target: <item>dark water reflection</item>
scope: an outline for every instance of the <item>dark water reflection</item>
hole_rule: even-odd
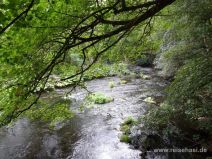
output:
[[[69,97],[75,101],[71,107],[72,110],[76,113],[75,117],[63,125],[54,130],[50,129],[46,124],[39,122],[30,123],[27,119],[18,120],[12,128],[2,128],[0,131],[0,159],[59,159],[57,158],[66,159],[74,158],[72,159],[135,159],[140,158],[140,152],[131,148],[130,145],[123,143],[119,141],[120,131],[120,123],[122,123],[124,119],[130,116],[134,117],[138,117],[145,112],[147,105],[143,100],[145,98],[151,96],[159,98],[163,95],[162,91],[166,83],[158,77],[152,69],[145,69],[137,68],[137,71],[142,71],[151,78],[147,80],[143,80],[139,78],[133,78],[126,84],[120,84],[120,78],[116,77],[107,78],[94,80],[87,83],[89,90],[102,92],[109,96],[111,96],[115,99],[114,102],[101,105],[96,105],[92,108],[87,108],[83,111],[79,111],[79,105],[83,100],[87,92],[84,90],[77,90]],[[113,81],[116,85],[112,90],[108,85],[108,81]],[[57,90],[58,96],[62,95],[67,89]]]

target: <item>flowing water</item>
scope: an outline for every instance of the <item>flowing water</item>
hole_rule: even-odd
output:
[[[55,130],[49,129],[47,124],[39,122],[30,123],[27,119],[22,119],[16,122],[13,127],[0,129],[0,159],[73,159],[136,159],[140,158],[140,151],[134,149],[129,145],[120,141],[119,136],[121,135],[120,124],[129,116],[136,118],[143,114],[149,105],[143,101],[147,97],[152,97],[159,100],[163,95],[163,89],[166,84],[161,78],[157,76],[155,71],[150,68],[136,68],[134,69],[137,73],[142,72],[150,77],[149,79],[133,78],[125,77],[128,82],[125,84],[121,84],[121,79],[118,77],[111,77],[93,80],[86,83],[88,90],[95,92],[102,92],[107,95],[113,97],[115,101],[105,104],[97,104],[92,107],[83,109],[83,111],[80,111],[80,104],[88,92],[84,90],[78,89],[68,98],[72,99],[71,109],[75,112],[75,117],[65,124],[58,125]],[[56,90],[58,96],[62,96],[65,92],[69,90],[68,88],[64,89]],[[115,84],[115,88],[110,88],[108,83],[112,80]]]

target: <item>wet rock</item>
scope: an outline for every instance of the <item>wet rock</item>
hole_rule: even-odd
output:
[[[148,97],[143,100],[143,101],[147,103],[153,104],[157,104],[156,103],[153,99],[152,97]]]
[[[159,134],[158,134],[154,132],[150,132],[147,130],[140,130],[139,127],[132,128],[131,131],[132,131],[130,136],[131,142],[131,143],[136,149],[140,149],[142,152],[151,151],[154,149],[160,148],[164,146],[163,140],[162,139]]]

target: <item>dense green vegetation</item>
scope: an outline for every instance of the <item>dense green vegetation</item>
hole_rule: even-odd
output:
[[[167,98],[158,108],[151,110],[144,118],[146,124],[150,129],[154,128],[154,129],[158,128],[159,132],[165,129],[170,133],[183,134],[195,143],[201,144],[208,148],[210,144],[208,140],[212,134],[211,123],[212,110],[211,108],[212,102],[211,97],[212,89],[212,67],[211,36],[212,34],[211,17],[210,13],[212,8],[211,2],[205,0],[203,1],[189,1],[179,1],[166,12],[173,15],[174,18],[162,18],[164,27],[166,30],[163,35],[162,48],[160,55],[159,63],[163,63],[162,70],[164,75],[175,77],[167,89]],[[164,63],[163,60],[167,61]]]
[[[135,126],[136,122],[132,117],[128,117],[121,125],[121,126],[120,130],[124,133],[120,136],[120,141],[128,143],[132,142],[131,141],[129,136],[130,134],[130,129],[134,124]]]
[[[50,1],[44,0],[33,0],[29,1],[25,0],[18,1],[10,0],[4,0],[0,2],[0,40],[1,44],[0,49],[0,80],[1,92],[0,97],[1,101],[1,115],[0,117],[1,125],[5,125],[15,119],[34,106],[39,100],[42,93],[48,86],[52,74],[60,75],[59,81],[70,80],[65,85],[71,82],[75,86],[80,85],[84,77],[91,79],[95,77],[106,76],[98,73],[94,67],[99,67],[108,63],[121,61],[129,56],[120,56],[113,52],[120,52],[120,46],[127,42],[125,40],[131,38],[123,38],[129,36],[133,29],[138,32],[141,29],[143,33],[138,37],[134,34],[137,38],[142,37],[146,34],[146,30],[149,30],[150,18],[175,0],[170,0],[154,2],[126,1],[94,1],[76,0],[72,1],[62,0],[63,1],[55,0]],[[91,76],[87,75],[83,76],[85,72],[93,68],[96,75]],[[121,45],[113,49],[112,48],[119,40]],[[99,59],[100,65],[94,65]],[[100,55],[104,60],[100,61]],[[131,40],[133,45],[133,35]],[[140,26],[140,29],[135,27]],[[107,51],[107,54],[102,54]]]
[[[185,142],[183,146],[194,145],[210,149],[212,130],[211,126],[212,122],[211,118],[212,116],[212,88],[212,54],[211,50],[212,36],[211,15],[210,15],[212,8],[211,2],[206,0],[202,1],[190,1],[179,1],[166,10],[163,11],[164,16],[157,18],[154,23],[155,26],[152,31],[152,35],[156,40],[156,44],[160,44],[155,49],[158,54],[155,61],[156,66],[160,71],[162,76],[168,79],[171,79],[170,85],[166,88],[167,95],[163,103],[158,106],[150,108],[145,115],[141,117],[138,121],[144,125],[141,129],[154,133],[158,137],[169,138],[173,147],[181,145],[175,141],[183,141]],[[143,101],[150,103],[154,103],[150,96]],[[158,144],[154,142],[148,146],[153,147]],[[129,126],[127,130],[123,130],[124,134],[129,133]],[[128,137],[124,142],[131,142]],[[146,141],[142,141],[144,146]]]
[[[73,116],[68,107],[70,103],[66,101],[51,104],[43,102],[40,97],[44,91],[67,86],[80,86],[86,88],[84,81],[107,76],[130,74],[125,64],[145,66],[153,66],[153,59],[155,67],[159,69],[163,78],[170,79],[170,83],[166,90],[167,95],[159,107],[153,107],[140,120],[144,125],[145,129],[153,130],[163,134],[177,134],[194,142],[209,148],[212,131],[212,53],[211,49],[212,39],[212,19],[211,15],[212,5],[210,0],[189,0],[185,1],[179,0],[172,4],[173,0],[144,1],[122,0],[113,1],[59,0],[33,0],[29,2],[25,0],[16,1],[12,0],[2,0],[0,4],[0,117],[1,126],[6,125],[21,115],[27,115],[34,119],[53,121],[66,119]],[[110,102],[112,98],[96,93],[89,96],[90,101],[99,104]],[[120,140],[130,142],[128,136],[133,120],[132,123],[124,123],[121,129],[125,132]],[[143,102],[155,103],[150,97]],[[141,74],[140,77],[146,80],[150,77]],[[116,85],[111,81],[108,86],[112,88]],[[123,84],[127,82],[123,80]]]

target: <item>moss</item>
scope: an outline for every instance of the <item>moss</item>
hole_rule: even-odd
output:
[[[129,125],[122,125],[120,129],[124,134],[129,134],[130,133],[130,129]]]
[[[124,123],[121,124],[123,125],[132,125],[136,124],[136,122],[132,117],[128,117],[124,122]]]
[[[110,81],[109,84],[110,89],[111,88],[115,87],[115,85],[114,81]]]
[[[131,139],[129,137],[130,133],[131,135],[130,128],[137,123],[132,117],[128,117],[121,125],[121,128],[120,129],[123,133],[121,137],[120,136],[120,141],[123,142],[130,143],[131,141]]]
[[[111,102],[114,100],[112,97],[109,97],[101,93],[97,92],[98,93],[93,93],[89,95],[88,100],[96,104],[103,104]]]
[[[131,141],[128,135],[123,134],[120,138],[120,140],[121,142],[130,143]]]
[[[126,84],[128,82],[126,80],[122,80],[121,79],[120,84]]]

